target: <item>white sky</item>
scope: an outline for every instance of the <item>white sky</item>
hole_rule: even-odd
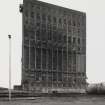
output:
[[[87,14],[87,75],[88,79],[86,80],[90,83],[103,82],[105,82],[105,61],[104,63],[105,55],[105,0],[40,0],[47,2],[58,5],[77,10],[86,12]],[[22,18],[20,13],[19,12],[19,4],[22,3],[22,0],[2,0],[0,3],[0,46],[0,86],[8,87],[8,82],[9,60],[8,53],[9,47],[8,34],[11,34],[12,36],[12,86],[15,84],[20,84],[21,82],[21,53],[22,31]]]

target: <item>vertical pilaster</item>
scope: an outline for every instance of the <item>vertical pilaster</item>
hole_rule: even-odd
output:
[[[57,50],[57,71],[56,69],[57,77],[57,88],[58,86],[58,77],[59,79],[58,75],[59,77],[58,67],[58,63],[59,65],[58,60],[59,62],[58,57],[58,47]]]
[[[63,73],[64,69],[63,71],[63,47],[62,49],[62,82],[63,80],[64,74]],[[62,85],[63,87],[63,84]]]
[[[68,72],[68,49],[69,51],[68,46],[68,33],[69,35],[68,28],[68,17],[67,15],[66,20],[67,28],[66,26],[67,30],[67,86],[68,84],[68,75],[69,77]]]
[[[31,66],[30,62],[31,58],[30,60],[30,46],[31,48],[30,43],[30,38],[29,41],[29,71],[31,67],[30,64]]]
[[[48,86],[48,61],[49,57],[48,54],[49,56],[48,51],[48,47],[46,50],[46,73],[45,74],[46,78],[45,82],[46,80],[46,89]]]
[[[53,87],[53,72],[54,74],[53,69],[53,47],[52,50],[52,89]]]

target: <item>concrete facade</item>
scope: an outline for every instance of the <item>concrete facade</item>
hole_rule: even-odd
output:
[[[86,85],[86,15],[85,13],[69,9],[63,7],[57,6],[39,1],[35,0],[23,0],[23,8],[21,5],[20,11],[22,12],[23,24],[22,48],[22,86],[24,90],[29,90],[33,91],[36,90],[48,92],[48,91],[55,90],[59,91],[60,90],[65,90],[67,91],[71,89],[85,89]]]

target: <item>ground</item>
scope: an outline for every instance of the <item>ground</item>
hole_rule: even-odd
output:
[[[29,99],[30,98],[24,99],[19,98],[17,99],[12,99],[12,101],[6,101],[0,100],[0,105],[105,105],[105,96],[81,96],[83,97],[79,96],[81,97],[77,96],[72,96],[74,97],[36,97],[32,99],[33,98]]]

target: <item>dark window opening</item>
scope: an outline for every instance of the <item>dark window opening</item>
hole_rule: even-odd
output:
[[[41,35],[42,41],[48,40],[46,38],[46,30],[42,30]]]
[[[59,21],[59,24],[62,24],[62,19],[60,17]]]
[[[68,24],[71,25],[71,20],[70,21],[69,19]]]
[[[51,23],[51,16],[49,14],[48,18],[48,22]]]
[[[53,81],[57,81],[57,73],[53,73]]]
[[[63,39],[64,39],[64,43],[68,42],[67,41],[67,36],[65,35]]]
[[[57,50],[53,50],[53,70],[56,70],[57,68]]]
[[[37,30],[36,33],[36,40],[40,40],[40,30]]]
[[[34,18],[34,12],[31,12],[31,18]]]
[[[62,51],[58,51],[58,70],[61,71],[62,71]]]
[[[53,41],[56,42],[57,40],[57,32],[55,30],[53,33]]]
[[[54,24],[56,24],[57,21],[55,16],[53,19]]]
[[[52,50],[50,48],[48,51],[48,69],[51,70],[52,70]]]
[[[36,15],[36,19],[39,20],[40,20],[40,14],[38,12]]]
[[[45,69],[46,69],[46,49],[42,49],[42,68]]]
[[[36,50],[36,68],[39,69],[41,68],[41,50],[42,49],[38,48]]]
[[[76,44],[76,38],[74,36],[73,40],[73,44]]]
[[[36,9],[38,11],[40,11],[40,6],[37,6]]]
[[[73,22],[73,26],[76,26],[76,22],[74,20]]]
[[[42,21],[45,22],[46,20],[46,15],[44,14],[42,14]]]
[[[66,24],[66,19],[64,19],[64,24]]]
[[[28,32],[30,33],[30,39],[34,39],[35,37],[35,32],[33,31]]]
[[[78,38],[78,44],[80,44],[80,38]]]
[[[68,39],[68,43],[72,44],[71,43],[71,37],[69,35]]]
[[[58,76],[58,81],[62,81],[62,73],[59,73]]]
[[[25,14],[25,16],[28,17],[28,11],[26,9]]]
[[[48,32],[48,40],[52,40],[52,34],[51,30],[49,31]]]
[[[58,40],[61,41],[62,39],[62,35],[61,31],[58,35]]]

